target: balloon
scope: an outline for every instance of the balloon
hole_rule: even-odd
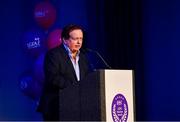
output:
[[[56,11],[53,5],[51,4],[47,1],[43,2],[41,2],[36,5],[35,8],[34,13],[34,17],[36,21],[39,25],[45,29],[47,29],[55,22],[56,18]]]
[[[40,54],[46,50],[46,46],[45,33],[37,29],[34,29],[30,30],[24,33],[24,36],[22,42],[23,40],[22,44],[25,51],[29,54],[36,57],[40,55]]]
[[[36,80],[41,84],[43,85],[44,79],[45,79],[44,76],[45,78],[44,73],[43,67],[44,61],[45,53],[43,53],[39,56],[38,56],[34,63],[33,70],[33,75]]]
[[[42,92],[42,85],[41,85],[33,79],[33,77],[29,74],[24,74],[20,77],[19,82],[19,87],[24,94],[29,97],[35,100],[38,100]]]
[[[62,30],[60,29],[55,29],[55,30],[49,33],[47,41],[47,48],[50,49],[51,49],[58,46],[62,43],[61,38],[61,34]]]

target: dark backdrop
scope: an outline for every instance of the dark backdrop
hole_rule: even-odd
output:
[[[180,108],[179,79],[180,58],[179,54],[180,50],[179,33],[180,10],[178,5],[180,4],[179,0],[148,0],[144,1],[138,0],[76,0],[49,0],[57,8],[57,19],[54,25],[49,29],[52,30],[57,27],[62,28],[65,24],[72,23],[79,24],[85,28],[87,36],[86,46],[96,50],[103,56],[113,69],[133,69],[135,72],[136,115],[137,120],[180,120]],[[32,62],[30,57],[27,56],[22,50],[20,45],[23,32],[27,30],[33,26],[37,26],[33,18],[34,5],[41,0],[32,0],[28,1],[20,0],[13,1],[9,0],[0,0],[0,13],[1,17],[0,26],[0,37],[1,41],[0,48],[0,53],[1,57],[0,64],[1,69],[0,72],[0,120],[42,120],[41,115],[35,112],[36,104],[35,102],[22,94],[18,87],[18,78],[22,72],[30,67]]]

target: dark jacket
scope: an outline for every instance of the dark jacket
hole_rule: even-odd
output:
[[[45,78],[44,89],[42,95],[40,99],[38,108],[37,109],[38,112],[42,112],[45,115],[51,115],[55,117],[53,118],[58,118],[61,120],[80,120],[80,105],[81,107],[80,100],[80,85],[81,80],[83,80],[88,73],[89,69],[88,68],[88,60],[87,60],[85,55],[81,52],[80,53],[79,63],[80,71],[80,81],[77,81],[76,75],[74,70],[73,65],[68,55],[68,54],[63,45],[59,47],[55,48],[48,51],[45,57],[44,64]]]

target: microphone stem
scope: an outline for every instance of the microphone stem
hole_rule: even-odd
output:
[[[103,58],[96,50],[95,52],[101,59],[106,66],[110,69],[111,69],[111,68]]]

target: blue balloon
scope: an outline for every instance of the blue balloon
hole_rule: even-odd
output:
[[[22,45],[23,43],[23,47],[27,53],[31,55],[36,57],[40,55],[40,54],[46,50],[46,37],[45,32],[41,31],[43,30],[37,29],[32,29],[24,33],[23,40]]]
[[[33,66],[33,75],[35,79],[36,80],[41,84],[43,85],[45,77],[43,68],[44,62],[45,53],[43,53],[39,55],[36,59]]]
[[[24,74],[20,77],[19,82],[19,87],[20,89],[24,94],[25,95],[29,97],[34,100],[38,100],[42,92],[42,85],[40,84],[35,80],[33,78],[30,74]]]

